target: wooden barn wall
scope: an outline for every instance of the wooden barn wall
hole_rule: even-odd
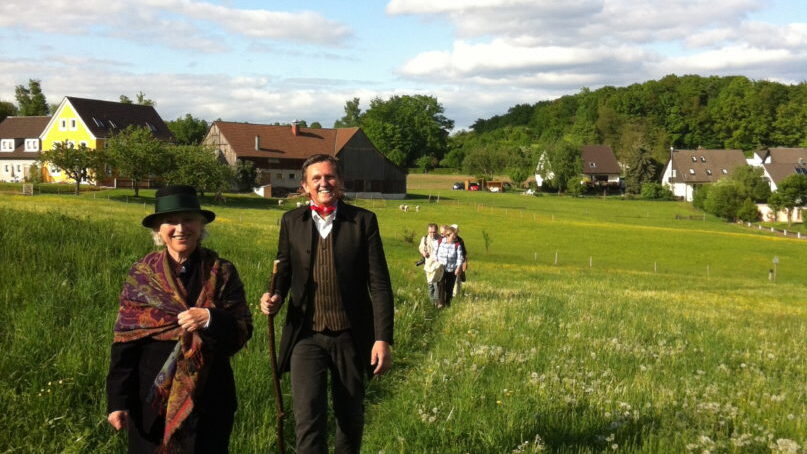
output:
[[[382,156],[364,134],[358,134],[348,142],[338,155],[345,184],[347,190],[353,192],[406,193],[406,173]]]

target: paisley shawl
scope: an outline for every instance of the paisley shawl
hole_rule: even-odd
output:
[[[119,312],[114,329],[114,342],[127,342],[149,337],[159,340],[177,340],[177,344],[154,381],[149,398],[153,407],[165,417],[165,429],[161,449],[166,452],[171,451],[172,439],[194,409],[193,397],[208,355],[202,350],[202,339],[197,332],[188,333],[179,328],[177,315],[191,307],[186,303],[187,293],[181,282],[172,273],[168,253],[164,250],[149,254],[132,266],[121,291]],[[200,248],[204,283],[194,307],[213,308],[221,266],[221,262],[214,251]]]

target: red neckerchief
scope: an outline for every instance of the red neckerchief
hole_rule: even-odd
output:
[[[311,210],[317,212],[320,216],[324,218],[328,216],[336,210],[336,204],[330,205],[324,205],[320,206],[312,203],[310,206]]]

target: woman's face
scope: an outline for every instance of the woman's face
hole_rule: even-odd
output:
[[[160,237],[174,258],[178,256],[185,257],[189,256],[198,246],[202,230],[204,226],[204,218],[199,213],[193,212],[179,212],[166,215],[159,220],[160,223],[157,230]]]

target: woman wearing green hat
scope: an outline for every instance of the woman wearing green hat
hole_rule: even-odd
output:
[[[189,453],[226,453],[236,408],[235,385],[229,358],[243,347],[252,334],[252,323],[242,283],[234,266],[211,250],[200,246],[206,234],[205,226],[216,218],[213,212],[201,209],[194,188],[187,186],[170,186],[156,191],[155,213],[143,218],[142,225],[151,229],[155,244],[164,247],[147,255],[132,266],[123,287],[114,333],[110,367],[107,379],[108,421],[116,429],[128,428],[130,453],[176,452]]]

